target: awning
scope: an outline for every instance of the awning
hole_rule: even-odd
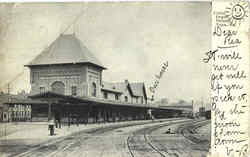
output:
[[[68,96],[52,92],[49,91],[44,93],[38,94],[37,94],[29,96],[27,96],[33,100],[38,100],[47,102],[58,103],[72,104],[73,103],[75,104],[82,103],[82,100],[76,97],[70,96]]]
[[[52,92],[49,91],[44,93],[30,96],[28,97],[31,98],[33,100],[37,100],[55,103],[60,103],[72,105],[81,105],[85,104],[94,105],[103,105],[118,106],[130,107],[139,108],[144,108],[151,109],[156,108],[154,109],[158,108],[149,104],[135,104],[118,101],[109,100],[91,97],[80,97],[68,96]]]

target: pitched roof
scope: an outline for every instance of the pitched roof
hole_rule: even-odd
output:
[[[5,94],[1,94],[0,97],[0,106],[2,106],[6,103],[11,104],[19,103],[17,104],[31,104],[42,103],[40,104],[44,103],[44,102],[37,100],[35,100],[35,101],[28,98],[26,97],[29,95],[21,95]]]
[[[144,96],[144,91],[146,95],[145,87],[143,82],[133,83],[125,82],[127,81],[123,82],[115,83],[103,82],[103,88],[101,89],[108,90],[112,91],[110,90],[120,91],[122,93],[128,88],[130,88],[131,92],[133,96]]]
[[[119,88],[118,87],[116,83],[104,82],[103,80],[102,85],[102,90],[105,90],[110,92],[119,93],[124,93],[122,92],[124,91]]]
[[[141,83],[130,83],[130,86],[134,96],[143,96],[144,94],[144,88],[143,90],[144,86],[144,83],[140,82]]]
[[[128,84],[124,82],[121,82],[117,83],[113,83],[117,89],[124,92],[126,89],[128,85]]]
[[[106,69],[100,62],[82,43],[74,34],[61,34],[48,48],[41,52],[41,54],[39,55],[34,59],[27,65],[26,66],[40,65],[57,64],[81,63],[88,63],[93,64],[100,67],[104,69]]]

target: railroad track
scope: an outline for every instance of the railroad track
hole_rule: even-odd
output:
[[[129,153],[131,157],[147,157],[145,156],[152,157],[179,157],[179,155],[177,153],[170,151],[161,143],[157,143],[157,145],[151,140],[152,138],[150,135],[153,131],[162,128],[160,127],[165,127],[173,125],[179,125],[184,124],[184,126],[188,126],[187,130],[191,131],[191,127],[193,133],[196,129],[205,125],[209,123],[208,122],[200,121],[189,121],[191,120],[188,121],[170,122],[163,124],[155,126],[148,128],[144,128],[135,132],[135,133],[127,137],[127,145]],[[177,134],[179,133],[186,138],[187,138],[184,133],[184,132],[179,130],[179,127],[177,130]],[[138,135],[142,133],[143,135],[144,140],[140,139],[138,141]],[[144,148],[144,149],[140,148],[139,150],[136,145],[136,143],[141,144]],[[194,129],[190,126],[194,126],[195,125]],[[146,151],[149,154],[145,154]],[[184,128],[181,129],[184,130]]]
[[[189,125],[189,124],[179,127],[177,131],[178,133],[182,134],[182,136],[194,143],[197,144],[209,144],[209,141],[202,139],[201,138],[197,136],[197,131],[196,131],[197,129],[206,125],[210,123],[210,120],[207,120],[198,122]]]
[[[145,128],[138,130],[131,135],[127,137],[127,146],[129,153],[131,157],[165,157],[174,156],[178,157],[176,154],[168,152],[165,148],[165,150],[160,149],[156,146],[153,143],[147,136],[148,134],[148,136],[155,130],[159,129],[159,128],[168,126],[190,122],[193,120],[186,120],[184,121],[174,121],[163,124],[162,124],[147,128]],[[139,135],[143,134],[142,135],[142,136]],[[139,148],[137,147],[140,146]]]
[[[112,131],[116,129],[128,127],[132,126],[143,125],[148,124],[153,122],[145,122],[143,123],[121,124],[112,126],[101,127],[99,128],[82,131],[73,134],[66,137],[55,139],[51,141],[46,142],[36,146],[33,146],[33,148],[25,152],[11,155],[10,156],[20,157],[47,156],[45,157],[54,156],[59,156],[56,154],[61,154],[61,153],[71,149],[78,143],[82,143],[87,140],[91,138],[92,138],[93,135],[99,135]],[[164,122],[171,121],[175,121],[181,118],[174,118],[176,119],[172,119],[164,120]],[[160,122],[162,121],[157,121],[154,123]],[[86,136],[81,136],[84,134]]]

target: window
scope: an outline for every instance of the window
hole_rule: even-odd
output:
[[[45,87],[40,87],[40,94],[44,94],[45,92]]]
[[[106,92],[104,92],[104,98],[107,99],[108,99],[108,93]]]
[[[72,96],[77,96],[77,87],[76,86],[72,86],[71,88]]]
[[[115,94],[115,100],[119,100],[119,95],[117,94]]]
[[[96,97],[96,85],[93,81],[92,86],[92,90],[91,95],[95,97]]]
[[[136,103],[138,103],[138,97],[136,97]]]
[[[143,97],[141,97],[141,104],[145,103],[143,101]]]
[[[60,94],[64,95],[65,91],[65,86],[63,82],[58,81],[54,82],[51,86],[52,88],[52,92],[59,94]]]
[[[39,80],[39,73],[37,72],[33,72],[32,75],[31,82],[34,83],[38,80]]]
[[[125,102],[128,102],[128,98],[129,97],[125,96]]]

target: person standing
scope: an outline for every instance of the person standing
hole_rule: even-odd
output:
[[[55,121],[55,119],[53,118],[49,120],[48,123],[48,128],[50,132],[50,136],[53,136],[54,135],[54,131],[55,127],[54,129]]]

